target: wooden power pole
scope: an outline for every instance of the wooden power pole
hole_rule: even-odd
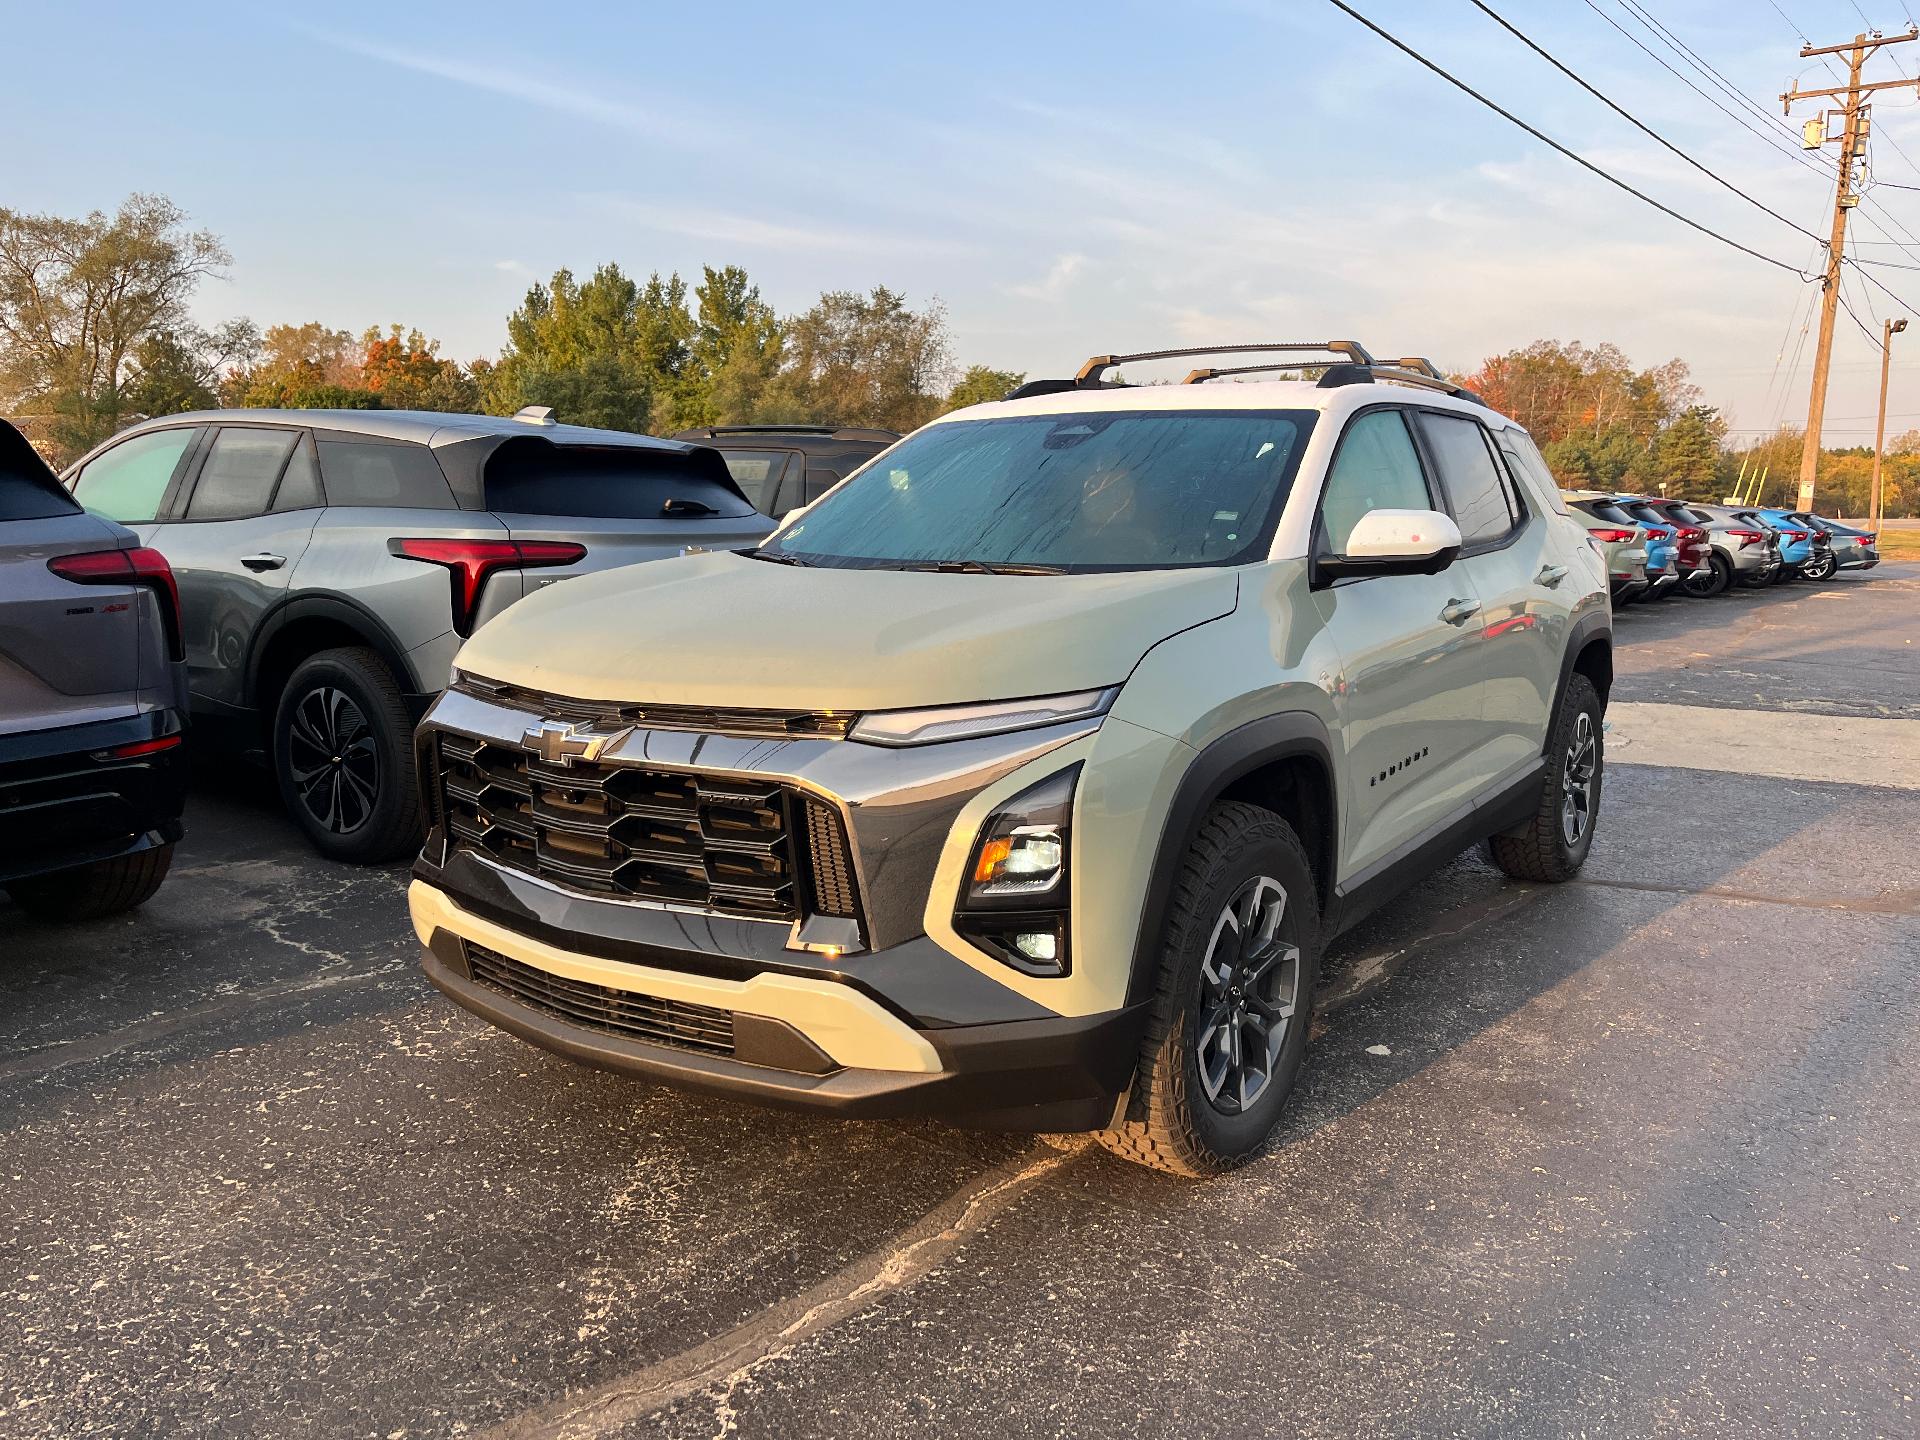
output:
[[[1882,89],[1913,86],[1920,95],[1920,77],[1862,84],[1861,75],[1867,59],[1880,47],[1920,39],[1920,25],[1896,35],[1858,34],[1850,44],[1821,47],[1803,46],[1801,58],[1846,54],[1849,68],[1846,85],[1810,90],[1793,89],[1781,96],[1784,113],[1790,115],[1797,100],[1833,97],[1842,101],[1840,131],[1836,138],[1822,116],[1807,122],[1805,148],[1819,148],[1838,139],[1840,155],[1828,254],[1823,284],[1822,314],[1809,399],[1809,411],[1799,478],[1798,511],[1812,512],[1843,260],[1847,212],[1859,203],[1853,171],[1864,154],[1870,107],[1861,97]]]

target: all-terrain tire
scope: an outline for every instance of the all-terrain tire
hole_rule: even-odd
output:
[[[157,892],[169,872],[173,846],[169,844],[45,875],[13,881],[5,887],[15,902],[32,914],[48,920],[77,921],[118,914],[141,905]]]
[[[1507,875],[1519,879],[1549,883],[1564,882],[1579,871],[1589,852],[1599,811],[1604,773],[1603,711],[1597,691],[1587,677],[1576,672],[1569,677],[1547,746],[1547,764],[1534,814],[1520,829],[1490,837],[1491,860]],[[1577,836],[1568,836],[1566,810],[1570,793],[1584,787],[1583,819]]]
[[[1136,1076],[1125,1119],[1097,1137],[1115,1155],[1179,1176],[1203,1177],[1229,1170],[1257,1152],[1276,1126],[1305,1054],[1320,947],[1320,914],[1312,867],[1298,836],[1278,814],[1247,803],[1222,803],[1208,811],[1176,877],[1161,942],[1158,972]],[[1264,1087],[1244,1110],[1227,1114],[1208,1099],[1197,1052],[1204,967],[1229,901],[1262,878],[1277,882],[1285,896],[1274,937],[1286,948],[1295,948],[1292,1011]]]
[[[295,668],[276,706],[271,739],[274,772],[287,810],[317,850],[332,859],[372,865],[417,852],[424,838],[424,821],[417,792],[411,720],[399,685],[377,653],[361,646],[321,651]]]

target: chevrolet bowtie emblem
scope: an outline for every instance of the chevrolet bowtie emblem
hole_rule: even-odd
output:
[[[523,746],[549,764],[564,767],[571,766],[575,760],[596,761],[611,747],[630,733],[630,726],[611,731],[594,730],[590,725],[554,720],[545,720],[524,730],[522,740]]]

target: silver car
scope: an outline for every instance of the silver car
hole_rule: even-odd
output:
[[[123,527],[82,512],[15,428],[0,420],[0,884],[22,908],[50,918],[79,919],[120,912],[146,901],[163,883],[181,827],[186,688],[179,652],[180,632],[168,564]]]
[[[1691,573],[1684,583],[1689,594],[1712,597],[1733,585],[1758,586],[1771,582],[1781,566],[1778,532],[1743,516],[1743,512],[1728,506],[1689,502],[1684,507],[1694,523],[1706,529],[1711,547],[1708,565]]]
[[[291,814],[323,854],[360,863],[396,858],[418,847],[422,829],[414,776],[411,728],[446,682],[453,653],[476,629],[526,594],[573,576],[698,549],[752,545],[773,523],[749,505],[713,448],[555,423],[547,410],[527,410],[512,418],[403,412],[238,410],[169,416],[126,430],[76,464],[65,477],[86,509],[126,525],[169,560],[178,580],[196,742],[265,755]]]

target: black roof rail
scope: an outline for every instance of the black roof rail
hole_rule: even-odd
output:
[[[1330,366],[1317,382],[1319,388],[1335,388],[1348,385],[1381,382],[1396,383],[1439,391],[1460,399],[1484,406],[1488,403],[1481,396],[1434,373],[1406,368],[1400,364],[1343,364]],[[1432,362],[1421,362],[1429,367]]]
[[[1068,379],[1039,379],[1025,382],[1001,398],[1008,401],[1066,392],[1085,387],[1078,386],[1075,381]]]
[[[814,435],[837,439],[883,441],[889,443],[901,437],[898,432],[876,427],[841,426],[803,423],[785,424],[742,424],[693,427],[676,433],[675,439],[718,438],[731,435],[766,435],[795,434]]]
[[[1341,355],[1360,365],[1370,365],[1376,362],[1357,341],[1334,340],[1322,342],[1297,342],[1187,347],[1144,352],[1093,356],[1085,362],[1075,377],[1075,385],[1080,388],[1095,386],[1106,371],[1126,363],[1191,356],[1302,351]]]

